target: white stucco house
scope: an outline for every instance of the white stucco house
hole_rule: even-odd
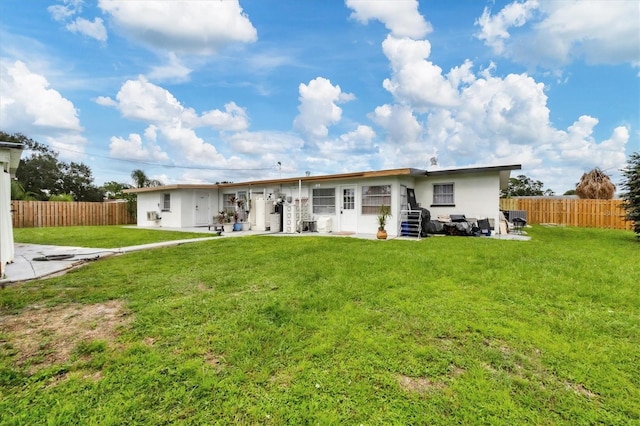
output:
[[[20,162],[20,158],[24,147],[22,144],[9,142],[0,142],[0,280],[4,275],[5,267],[7,263],[14,260],[14,245],[11,210],[11,178],[14,176]]]
[[[321,232],[360,233],[376,234],[377,218],[381,204],[390,206],[391,216],[386,228],[390,237],[399,235],[408,205],[407,189],[412,189],[420,206],[429,210],[432,218],[454,215],[464,215],[468,218],[488,219],[493,223],[499,223],[500,211],[499,206],[500,190],[507,188],[511,170],[521,170],[521,165],[513,165],[444,169],[430,171],[408,168],[277,179],[221,184],[181,184],[126,190],[137,195],[137,225],[178,228],[209,226],[216,224],[219,210],[239,210],[230,200],[232,196],[246,201],[242,210],[249,210],[245,218],[242,211],[240,217],[251,224],[252,229],[291,233],[312,230]],[[274,213],[280,214],[280,224],[270,224],[275,220]]]

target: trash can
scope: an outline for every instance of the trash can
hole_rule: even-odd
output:
[[[273,213],[271,214],[270,215],[270,231],[273,232],[281,232],[281,215],[278,213]]]

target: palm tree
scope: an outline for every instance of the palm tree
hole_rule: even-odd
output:
[[[134,182],[135,187],[139,188],[148,187],[154,187],[164,185],[159,180],[153,179],[149,179],[143,170],[139,169],[136,169],[131,172],[131,176]]]
[[[11,199],[16,200],[33,201],[37,200],[35,193],[31,192],[25,191],[24,187],[19,181],[12,179],[11,182]]]
[[[588,173],[584,173],[579,182],[576,188],[576,194],[582,199],[612,199],[616,189],[616,185],[611,182],[610,177],[598,168],[595,168]]]

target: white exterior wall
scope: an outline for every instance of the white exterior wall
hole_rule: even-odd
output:
[[[432,219],[437,219],[438,215],[463,214],[468,218],[482,219],[487,218],[493,219],[497,231],[499,220],[499,209],[500,187],[499,173],[484,173],[474,174],[459,174],[448,176],[431,177],[416,182],[416,197],[421,206],[426,208],[430,211]],[[433,206],[433,184],[454,183],[454,206]]]
[[[11,178],[19,166],[22,148],[6,148],[2,147],[0,150],[0,279],[2,279],[5,271],[6,264],[14,260],[15,254],[11,208]]]
[[[161,193],[155,192],[149,193],[137,193],[137,219],[136,221],[138,226],[146,227],[153,226],[160,226],[160,221],[147,221],[147,212],[152,211],[157,212],[161,214],[160,210]]]
[[[11,200],[10,177],[9,173],[4,171],[4,168],[0,162],[0,279],[2,279],[5,269],[6,263],[13,261],[15,256],[11,214]]]
[[[296,182],[279,185],[251,186],[214,189],[209,190],[180,188],[171,190],[171,211],[161,211],[163,191],[138,194],[138,214],[137,221],[139,226],[186,227],[195,226],[196,218],[195,206],[199,193],[205,192],[209,194],[208,208],[211,224],[215,223],[218,212],[224,205],[224,198],[230,194],[245,190],[248,196],[255,199],[258,193],[272,202],[281,194],[294,203],[300,196],[303,200],[308,199],[308,216],[313,220],[330,219],[332,232],[349,231],[360,233],[375,233],[378,227],[376,214],[362,214],[362,186],[391,185],[391,214],[386,227],[388,234],[395,237],[398,233],[400,216],[401,190],[402,186],[415,189],[416,199],[419,204],[430,211],[432,219],[436,219],[439,215],[463,214],[467,217],[476,219],[489,218],[493,219],[495,224],[499,224],[499,203],[500,187],[499,172],[458,173],[447,176],[394,176],[353,179],[311,181],[303,182],[301,186]],[[317,188],[335,188],[335,214],[313,214],[312,189]],[[341,222],[342,186],[355,186],[355,220],[352,229],[346,229],[345,224]],[[433,183],[454,183],[454,206],[433,206]],[[158,221],[147,221],[146,215],[147,211],[159,211],[162,219]],[[252,224],[255,225],[255,206],[252,206]]]
[[[137,225],[147,227],[151,226],[184,228],[195,226],[196,220],[196,210],[195,210],[197,194],[201,192],[209,194],[207,206],[202,206],[209,211],[208,216],[207,225],[214,223],[213,218],[217,213],[218,209],[218,190],[173,189],[164,192],[160,191],[145,193],[139,193],[137,196]],[[166,192],[170,194],[170,208],[167,212],[162,210],[163,202],[163,196]],[[161,220],[147,220],[147,214],[150,210],[156,212],[161,216]]]
[[[320,214],[310,214],[314,220],[321,220],[325,218],[331,219],[332,228],[332,232],[349,231],[360,233],[376,233],[378,228],[377,214],[362,214],[362,186],[391,185],[391,215],[385,228],[390,236],[397,235],[400,212],[400,186],[401,182],[411,182],[407,185],[411,187],[414,179],[400,179],[397,177],[381,177],[379,178],[370,178],[365,180],[359,179],[326,181],[308,184],[308,192],[310,199],[309,208],[312,212],[312,201],[311,196],[313,187],[326,188],[335,188],[336,206],[336,211],[334,215]],[[341,221],[341,215],[340,210],[342,202],[342,193],[341,189],[345,186],[355,186],[355,208],[356,214],[355,229],[346,229],[344,224]]]

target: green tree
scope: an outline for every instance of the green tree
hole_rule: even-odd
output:
[[[93,183],[92,173],[89,167],[82,163],[70,162],[72,163],[61,163],[60,168],[62,173],[60,194],[72,194],[76,201],[81,201],[98,202],[103,201],[104,193],[97,187]]]
[[[541,181],[532,179],[524,175],[520,175],[515,178],[510,178],[508,184],[508,189],[501,191],[501,197],[507,198],[517,196],[549,196],[554,195],[554,192],[549,189],[543,190],[544,185]]]
[[[11,183],[11,199],[13,200],[36,201],[35,194],[28,192],[26,192],[24,188],[20,182],[12,178]]]
[[[16,178],[23,189],[25,193],[30,193],[37,200],[45,201],[52,195],[59,193],[60,186],[62,175],[59,166],[58,154],[46,146],[26,137],[20,133],[11,135],[0,131],[0,138],[7,141],[24,144],[30,152],[29,156],[22,159],[21,163],[16,172]]]
[[[111,199],[121,199],[125,198],[124,190],[132,188],[132,186],[126,183],[122,183],[114,181],[110,181],[104,183],[101,189],[105,194],[106,198]]]
[[[640,240],[640,152],[635,152],[629,157],[627,166],[622,171],[624,179],[621,185],[623,202],[626,213],[626,219],[632,222],[634,231]]]
[[[153,179],[148,178],[144,171],[140,169],[136,169],[131,172],[131,178],[133,179],[134,185],[137,188],[162,186],[163,184],[159,180]]]
[[[56,194],[58,195],[54,195],[50,196],[48,201],[54,201],[73,202],[75,197],[71,194]]]
[[[68,163],[58,160],[58,153],[47,146],[31,139],[19,133],[11,135],[0,131],[0,138],[6,141],[20,143],[25,145],[29,154],[22,161],[16,173],[16,178],[20,184],[24,194],[28,194],[37,200],[47,201],[51,196],[63,194],[72,194],[77,201],[102,201],[103,193],[93,183],[92,173],[89,167],[82,163]]]
[[[131,177],[134,183],[134,187],[137,188],[152,187],[163,186],[162,182],[158,180],[154,179],[150,179],[142,169],[136,169],[131,172]],[[132,217],[135,218],[137,214],[137,194],[124,194],[123,198],[127,200],[127,208]]]

